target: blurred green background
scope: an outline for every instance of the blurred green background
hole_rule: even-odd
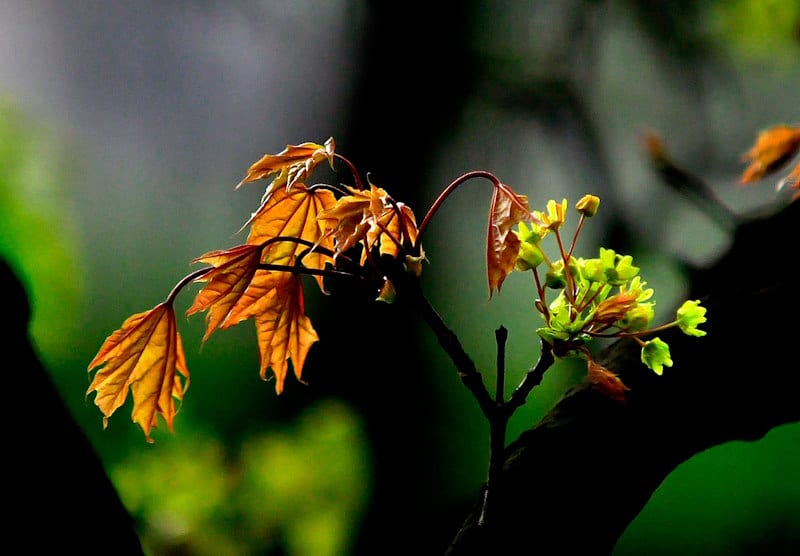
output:
[[[104,340],[128,315],[156,306],[189,269],[192,257],[240,242],[236,234],[264,193],[260,184],[233,191],[250,163],[289,144],[335,137],[339,151],[421,217],[440,190],[466,170],[489,169],[542,210],[548,199],[596,194],[604,201],[578,247],[591,255],[600,243],[633,254],[664,308],[679,299],[686,286],[680,262],[708,263],[728,245],[728,235],[686,200],[665,189],[649,169],[638,142],[643,129],[659,130],[677,161],[705,179],[732,210],[745,211],[773,202],[772,184],[737,188],[741,154],[765,126],[800,121],[800,1],[464,1],[439,12],[422,3],[334,2],[71,2],[14,0],[0,4],[0,251],[21,274],[34,304],[31,337],[70,409],[96,449],[134,518],[149,554],[247,555],[252,554],[337,555],[367,553],[371,543],[399,529],[431,534],[433,547],[449,541],[486,475],[487,431],[476,405],[426,329],[400,308],[359,305],[357,291],[339,300],[311,294],[306,305],[322,340],[310,353],[304,386],[289,378],[285,393],[276,397],[273,383],[260,381],[252,323],[214,334],[202,348],[203,318],[179,320],[192,381],[172,435],[161,425],[151,446],[130,420],[130,402],[113,416],[106,431],[87,391],[86,367]],[[787,554],[800,548],[800,429],[794,425],[778,428],[758,442],[721,445],[687,462],[668,478],[620,541],[614,556],[641,554]],[[509,328],[508,385],[513,388],[538,355],[530,286],[512,278],[488,301],[483,252],[489,188],[478,183],[459,189],[428,230],[423,288],[482,370],[494,367],[494,329]],[[510,438],[535,422],[581,374],[573,364],[555,367],[511,423]],[[192,302],[188,292],[179,298],[178,313]]]

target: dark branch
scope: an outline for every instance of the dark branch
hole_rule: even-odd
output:
[[[618,373],[631,389],[624,404],[605,398],[587,382],[569,391],[542,421],[534,425],[507,448],[503,473],[503,496],[496,508],[502,542],[488,538],[479,526],[480,502],[457,534],[448,552],[450,556],[493,553],[582,554],[610,554],[617,540],[668,474],[683,462],[701,451],[731,440],[757,440],[776,426],[800,420],[800,405],[797,401],[800,375],[790,363],[791,343],[797,334],[800,302],[790,264],[786,263],[788,239],[797,237],[800,224],[800,202],[769,218],[755,220],[738,226],[731,249],[709,268],[691,269],[690,299],[701,299],[707,308],[706,338],[688,337],[673,329],[661,337],[670,344],[674,365],[659,378],[640,363],[638,345],[623,339],[606,349],[599,363]]]

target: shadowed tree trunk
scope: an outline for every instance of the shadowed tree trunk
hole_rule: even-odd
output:
[[[0,290],[4,295],[4,329],[0,337],[0,349],[6,356],[7,379],[11,381],[8,400],[21,400],[12,413],[5,440],[6,482],[4,498],[11,526],[6,528],[4,544],[27,554],[65,554],[138,556],[143,554],[133,523],[90,443],[72,417],[39,359],[28,335],[30,309],[25,290],[8,264],[0,259]]]

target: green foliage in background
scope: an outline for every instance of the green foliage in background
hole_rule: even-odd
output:
[[[709,22],[712,33],[730,49],[747,61],[769,60],[773,63],[778,62],[795,65],[800,54],[800,2],[793,0],[732,0],[728,1],[717,1],[709,5]]]
[[[113,469],[112,477],[126,506],[139,521],[143,542],[151,554],[175,553],[176,549],[199,556],[243,556],[262,552],[266,548],[282,550],[298,556],[320,556],[348,554],[371,487],[368,446],[359,420],[343,403],[328,401],[309,407],[292,427],[279,431],[266,431],[247,438],[239,449],[226,448],[219,438],[201,433],[177,435],[174,442],[159,443],[136,453]]]
[[[83,285],[78,245],[78,236],[68,190],[75,160],[52,130],[44,128],[22,113],[10,101],[0,99],[0,182],[0,255],[8,261],[25,285],[32,304],[31,336],[45,358],[54,358],[60,353],[67,353],[77,333],[76,315],[83,295]]]

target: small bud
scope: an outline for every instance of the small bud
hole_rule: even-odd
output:
[[[585,195],[576,203],[576,210],[583,215],[587,217],[591,217],[595,215],[599,207],[600,201],[599,197],[592,195]]]
[[[545,278],[545,286],[552,289],[561,289],[565,287],[567,283],[566,280],[563,263],[560,261],[554,264],[552,268],[547,271]]]
[[[376,300],[390,304],[393,303],[396,297],[396,290],[392,281],[387,279],[386,279],[383,284]]]
[[[420,277],[422,270],[422,262],[426,260],[425,254],[423,254],[419,256],[406,255],[405,260],[405,270],[413,274],[418,277]]]
[[[534,244],[526,242],[521,242],[519,248],[518,257],[515,264],[515,268],[522,271],[533,269],[543,262],[544,256],[540,248]]]

